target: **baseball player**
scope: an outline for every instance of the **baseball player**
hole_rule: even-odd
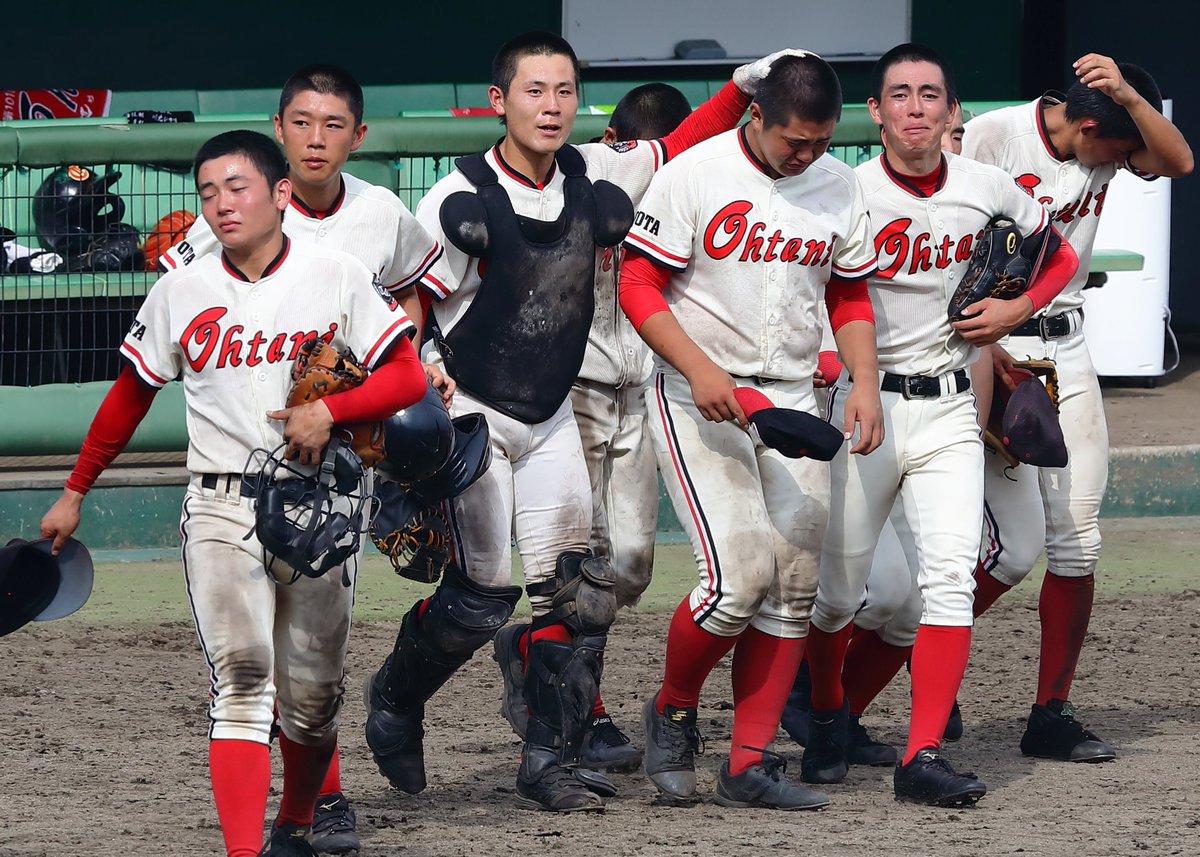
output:
[[[290,204],[283,220],[285,233],[296,243],[341,250],[357,258],[373,272],[376,288],[384,295],[396,295],[408,309],[417,282],[444,283],[449,276],[442,249],[391,190],[365,182],[342,171],[351,153],[360,147],[368,130],[363,121],[364,100],[361,87],[347,71],[331,65],[311,65],[297,71],[285,82],[274,121],[276,139],[282,144],[293,189]],[[354,810],[344,796],[340,778],[339,756],[336,749],[316,807],[310,840],[319,852],[339,853],[359,848]],[[160,257],[161,270],[175,270],[221,248],[207,221],[199,218],[182,241]],[[426,368],[446,399],[453,392],[453,382],[443,378],[435,366]]]
[[[852,170],[826,153],[842,108],[840,83],[829,64],[813,54],[779,59],[757,90],[749,123],[686,152],[657,176],[643,200],[626,245],[630,253],[621,275],[621,305],[659,359],[647,393],[655,451],[672,503],[693,545],[701,581],[676,610],[668,634],[663,684],[644,706],[646,773],[668,801],[695,799],[694,753],[698,750],[697,708],[701,686],[716,663],[733,649],[734,724],[730,756],[720,773],[714,799],[726,806],[808,809],[827,805],[827,796],[784,779],[782,758],[768,751],[804,648],[829,500],[829,466],[822,461],[786,458],[748,435],[741,396],[758,394],[777,407],[819,413],[812,385],[822,331],[820,304],[824,299],[838,345],[859,378],[876,375],[873,318],[864,282],[877,268],[866,207]],[[835,425],[860,436],[851,451],[866,455],[882,442],[879,392],[873,385],[859,385]]]
[[[505,126],[505,137],[488,152],[458,160],[456,171],[436,184],[418,206],[417,217],[445,246],[453,277],[442,287],[431,285],[433,337],[424,350],[459,384],[451,412],[481,412],[488,418],[493,454],[489,471],[451,504],[457,562],[434,594],[406,615],[394,650],[370,684],[367,741],[381,770],[395,787],[414,794],[425,786],[422,740],[423,705],[442,684],[504,625],[522,591],[511,585],[511,544],[515,535],[534,618],[527,640],[525,698],[530,712],[516,790],[524,802],[555,811],[600,809],[604,801],[586,784],[612,795],[612,785],[589,777],[578,765],[597,690],[605,634],[615,612],[615,574],[607,560],[588,551],[592,502],[587,467],[568,395],[581,367],[593,314],[597,246],[617,246],[633,216],[629,197],[640,197],[656,168],[691,144],[735,124],[770,58],[739,68],[731,83],[664,140],[630,142],[618,150],[602,144],[567,146],[577,106],[578,63],[569,44],[556,35],[534,32],[509,41],[496,56],[489,98]],[[519,662],[519,650],[501,654]]]
[[[854,372],[838,381],[832,394],[832,422],[838,425],[847,395],[864,383],[881,389],[886,435],[882,447],[869,458],[841,454],[833,460],[831,516],[823,547],[820,578],[808,648],[812,687],[809,740],[802,759],[802,779],[818,783],[840,782],[846,774],[847,707],[842,688],[842,665],[881,529],[898,496],[902,501],[906,526],[896,528],[908,554],[919,561],[918,582],[925,603],[912,654],[913,707],[907,747],[894,775],[896,798],[941,805],[973,804],[987,789],[974,775],[958,775],[937,749],[966,664],[970,640],[972,590],[971,573],[978,550],[978,514],[982,513],[983,451],[966,369],[977,356],[977,345],[994,341],[1020,324],[1061,289],[1076,267],[1075,255],[1049,226],[1047,216],[1001,171],[941,152],[941,141],[955,97],[952,71],[936,53],[921,45],[905,44],[888,51],[874,66],[868,109],[883,130],[884,154],[855,169],[870,211],[880,268],[869,283],[877,324],[880,379]],[[1010,302],[990,299],[969,306],[966,320],[950,324],[946,306],[967,266],[974,242],[993,216],[1004,214],[1018,225],[1030,254],[1045,246],[1048,258],[1028,294]]]
[[[1060,421],[1069,454],[1066,468],[1040,468],[1025,465],[1005,471],[998,456],[989,456],[986,479],[985,541],[976,578],[975,615],[979,615],[1029,572],[1042,550],[1042,541],[1028,536],[1044,531],[1048,570],[1040,594],[1041,647],[1037,694],[1019,747],[1027,755],[1071,761],[1103,761],[1115,758],[1114,748],[1077,722],[1068,698],[1090,617],[1100,542],[1099,515],[1108,473],[1108,440],[1100,390],[1082,332],[1083,294],[1096,231],[1111,180],[1122,165],[1142,178],[1186,176],[1193,168],[1192,152],[1180,132],[1161,114],[1161,96],[1151,76],[1144,70],[1091,52],[1074,62],[1076,78],[1065,96],[1053,91],[1028,104],[992,111],[969,122],[964,139],[964,155],[1003,168],[1044,210],[1080,256],[1079,270],[1059,296],[992,350],[998,367],[1012,359],[1047,358],[1055,361],[1058,374]]]
[[[634,605],[650,583],[657,520],[658,486],[657,471],[649,439],[643,387],[650,374],[650,353],[617,305],[617,280],[621,255],[619,248],[605,248],[597,257],[595,311],[579,378],[572,387],[571,398],[592,488],[592,527],[588,545],[594,554],[608,557],[615,571],[617,607]],[[622,143],[665,138],[692,113],[690,104],[680,90],[661,82],[635,87],[618,102],[602,137],[596,139],[620,150]],[[586,768],[602,771],[629,771],[641,766],[642,754],[614,722],[598,694],[580,759]],[[506,690],[502,712],[523,738],[529,714],[524,706],[523,685],[530,623],[519,623],[503,628],[494,639],[496,658],[505,674]],[[519,660],[507,656],[514,651],[523,654]]]
[[[924,605],[916,580],[917,561],[905,553],[904,544],[912,545],[911,537],[901,541],[896,530],[906,528],[902,501],[898,497],[882,530],[872,561],[863,601],[854,618],[854,630],[846,650],[842,679],[849,714],[845,757],[849,765],[894,766],[898,758],[895,748],[873,739],[860,722],[865,709],[909,660]],[[781,722],[788,734],[801,745],[807,744],[811,687],[806,663],[802,665]],[[992,375],[990,361],[978,360],[970,366],[971,384],[981,425],[989,411]],[[824,338],[815,384],[819,388],[831,388],[843,371],[831,336]],[[941,144],[942,150],[960,155],[963,130],[963,110],[958,102],[953,103]],[[961,737],[962,723],[956,701],[942,738],[953,741]]]
[[[286,162],[272,140],[254,132],[232,131],[210,139],[197,154],[194,171],[204,218],[224,248],[163,276],[151,289],[120,349],[128,362],[94,419],[64,493],[42,520],[42,533],[60,543],[78,527],[83,496],[132,435],[160,387],[182,374],[189,436],[188,467],[192,473],[181,515],[182,553],[189,598],[211,677],[210,761],[213,792],[229,857],[315,854],[305,838],[335,744],[353,594],[338,570],[283,586],[265,570],[262,545],[245,534],[255,527],[254,490],[241,474],[253,449],[278,447],[283,440],[302,463],[318,463],[333,423],[380,419],[422,398],[426,380],[407,334],[414,326],[395,301],[380,301],[369,270],[350,255],[294,243],[282,231],[280,219],[292,200]],[[301,343],[320,337],[341,350],[351,349],[374,372],[359,389],[280,411],[291,385],[290,368]],[[284,783],[280,812],[266,847],[262,847],[263,820],[270,783],[269,737],[276,703],[283,737]]]

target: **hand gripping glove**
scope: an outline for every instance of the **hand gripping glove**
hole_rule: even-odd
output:
[[[286,407],[294,407],[355,388],[364,382],[370,372],[349,351],[343,354],[320,338],[305,342],[301,347],[291,370],[293,385],[286,400]],[[374,467],[384,456],[382,422],[360,422],[335,427],[338,432],[349,439],[350,446],[362,461],[365,468]]]

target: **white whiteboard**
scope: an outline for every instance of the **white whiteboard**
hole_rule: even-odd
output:
[[[714,39],[724,48],[729,59],[758,57],[785,47],[803,47],[828,57],[873,59],[910,38],[910,0],[743,0],[734,3],[727,0],[563,0],[563,34],[584,64],[615,62],[634,64],[674,59],[674,44],[687,39]]]

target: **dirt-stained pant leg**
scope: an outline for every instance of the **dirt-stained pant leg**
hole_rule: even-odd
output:
[[[985,453],[985,501],[982,542],[979,560],[984,570],[1003,584],[1015,587],[1029,574],[1042,553],[1046,530],[1043,504],[1040,489],[1039,469],[1028,464],[1010,468],[998,454]]]
[[[763,495],[771,525],[776,574],[759,610],[750,624],[768,635],[785,638],[806,637],[818,583],[821,548],[829,516],[830,490],[829,463],[807,458],[792,459],[760,444],[756,448]],[[759,388],[776,406],[817,413],[810,382],[768,382],[761,384],[744,381],[740,385]]]
[[[618,576],[617,590],[619,606],[635,605],[651,581],[658,508],[658,485],[656,464],[648,427],[644,388],[640,386],[617,387],[590,381],[578,381],[572,391],[572,402],[591,482],[593,502],[593,515],[590,545],[595,554],[608,556]]]
[[[452,526],[457,555],[468,577],[489,588],[509,585],[512,574],[511,546],[514,536],[523,562],[526,585],[551,579],[561,552],[586,550],[591,523],[591,492],[578,431],[568,398],[551,418],[539,424],[523,424],[459,390],[451,407],[454,416],[474,412],[483,413],[488,421],[493,453],[489,471],[452,503]],[[533,615],[539,616],[549,608],[549,597],[532,597]]]
[[[281,729],[290,740],[309,746],[323,744],[336,736],[344,684],[344,666],[349,637],[355,583],[363,552],[362,548],[347,562],[351,586],[342,585],[343,569],[339,565],[319,578],[300,577],[294,584],[277,586],[276,600],[275,644],[277,700]]]
[[[651,419],[651,432],[659,464],[672,505],[692,545],[701,580],[688,598],[693,617],[700,627],[718,636],[735,636],[741,633],[758,611],[775,575],[773,529],[763,494],[754,442],[747,433],[733,422],[709,423],[696,408],[686,379],[673,371],[655,372],[646,393]]]

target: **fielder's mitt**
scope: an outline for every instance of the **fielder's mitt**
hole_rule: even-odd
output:
[[[964,310],[973,304],[988,298],[1011,300],[1027,292],[1032,267],[1030,261],[1021,255],[1022,237],[1013,220],[998,215],[989,222],[975,248],[961,283],[955,291],[949,303],[948,314],[951,321],[962,321]]]
[[[994,390],[988,423],[983,436],[985,444],[1002,457],[1011,468],[1023,462],[1014,453],[1012,436],[1016,422],[1023,419],[1043,424],[1037,438],[1026,438],[1027,444],[1017,440],[1018,451],[1025,447],[1023,458],[1030,463],[1047,462],[1045,466],[1064,466],[1053,462],[1060,460],[1061,431],[1057,419],[1059,411],[1059,384],[1054,361],[1045,359],[1032,359],[1013,362],[1009,377],[1019,388],[1029,382],[1042,383],[1051,406],[1049,411],[1035,404],[1032,413],[1018,413],[1024,405],[1015,392],[1009,393],[1007,386],[998,380]],[[1017,406],[1013,405],[1013,399],[1018,399]]]
[[[380,480],[376,486],[381,504],[369,528],[369,534],[378,551],[388,558],[399,575],[423,583],[437,583],[450,560],[450,534],[449,525],[438,504],[422,506],[404,486],[388,480]]]
[[[364,382],[370,372],[349,351],[343,354],[322,339],[306,341],[301,347],[291,371],[293,384],[286,401],[286,407],[294,407],[355,388]],[[384,456],[382,424],[361,422],[335,427],[347,440],[366,468],[374,467]]]

